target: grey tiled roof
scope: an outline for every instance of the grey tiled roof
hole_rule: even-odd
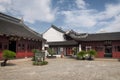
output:
[[[53,42],[49,42],[47,43],[51,46],[73,46],[78,44],[76,41],[72,40],[67,40],[69,41],[65,41]]]
[[[51,25],[51,27],[60,32],[65,33],[65,31],[63,31],[63,30],[59,28],[54,25]]]
[[[99,41],[112,40],[120,40],[120,32],[115,32],[105,33],[101,33],[89,34],[85,33],[87,34],[80,34],[82,35],[78,34],[80,35],[73,33],[70,32],[70,33],[64,35],[71,37],[73,40],[82,41]]]
[[[38,33],[32,30],[28,27],[22,22],[20,21],[22,20],[9,16],[2,13],[0,13],[0,34],[2,35],[6,34],[4,35],[12,36],[16,36],[26,38],[38,40],[46,40],[44,39],[40,36],[39,35]]]
[[[81,39],[78,40],[91,41],[98,41],[111,40],[120,40],[120,32],[112,32],[110,33],[103,33],[91,34],[87,34],[89,35],[85,38]]]

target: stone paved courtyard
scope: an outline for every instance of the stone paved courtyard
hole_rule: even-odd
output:
[[[81,61],[73,59],[65,58],[58,58],[56,59],[48,59],[46,60],[50,63],[48,65],[42,66],[33,66],[31,61],[30,59],[12,60],[8,62],[11,63],[13,64],[5,67],[0,67],[0,80],[120,80],[120,62],[116,61],[104,60],[86,61]]]

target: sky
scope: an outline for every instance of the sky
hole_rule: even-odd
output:
[[[120,32],[120,0],[0,0],[0,12],[7,14],[20,19],[23,19],[25,24],[29,26],[32,29],[38,32],[38,33],[42,33],[44,32],[51,27],[52,24],[66,31],[69,30],[73,30],[80,33],[91,33],[110,32]]]

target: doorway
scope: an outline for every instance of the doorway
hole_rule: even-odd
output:
[[[16,52],[16,41],[9,41],[9,50]]]
[[[105,46],[105,52],[104,57],[108,57],[108,58],[112,57],[112,46]]]

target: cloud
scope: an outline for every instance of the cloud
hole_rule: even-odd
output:
[[[118,32],[120,31],[120,14],[114,18],[116,19],[106,24],[106,27],[101,28],[103,29],[98,30],[98,32],[103,31],[101,30],[108,32],[115,32],[113,31]]]
[[[77,26],[86,27],[90,27],[95,26],[96,22],[96,21],[92,15],[89,14],[93,11],[83,10],[78,10],[80,11],[76,10],[78,11],[63,11],[62,14],[64,14],[66,18],[65,21],[65,23],[70,25],[73,26]]]
[[[65,16],[64,22],[66,22],[64,23],[70,25],[68,26],[78,27],[76,28],[80,27],[84,27],[89,28],[95,26],[97,23],[96,18],[93,16],[95,16],[94,13],[96,13],[96,10],[92,9],[87,9],[87,6],[90,5],[83,0],[76,0],[75,2],[78,9],[66,11],[62,11],[61,14]]]
[[[8,5],[11,4],[11,0],[0,0],[0,11],[2,12],[6,12],[8,8],[6,8],[10,6]]]
[[[6,11],[4,7],[0,5],[0,11],[5,12]]]
[[[82,9],[86,9],[88,4],[84,2],[86,1],[82,0],[76,0],[76,5],[77,3],[78,8]]]
[[[61,4],[65,1],[64,0],[60,0],[56,3]]]
[[[36,22],[36,21],[45,22],[51,23],[52,21],[54,23],[56,19],[63,19],[58,21],[60,21],[64,22],[63,24],[66,26],[72,27],[72,29],[75,29],[81,31],[81,30],[83,31],[88,30],[92,32],[94,28],[94,31],[98,32],[102,30],[103,31],[111,32],[112,31],[120,31],[120,2],[119,2],[116,4],[109,4],[103,5],[105,9],[103,11],[99,11],[95,9],[88,8],[88,6],[92,6],[84,1],[86,0],[75,0],[75,2],[71,2],[73,3],[68,5],[70,6],[67,6],[71,9],[63,9],[58,11],[58,9],[63,8],[65,7],[63,6],[57,5],[56,8],[53,9],[52,6],[52,0],[18,0],[0,0],[0,11],[3,12],[8,12],[18,17],[20,17],[22,16],[26,22],[32,23],[32,24]],[[66,0],[59,0],[58,3],[60,4],[64,4]],[[71,5],[75,4],[74,7]],[[58,24],[62,24],[62,23],[58,22],[60,23]]]
[[[82,28],[86,28],[86,30],[91,29],[91,31],[93,31],[92,28],[93,29],[98,32],[102,30],[104,30],[108,32],[115,31],[120,31],[120,18],[119,20],[120,16],[119,18],[120,12],[120,3],[114,4],[106,4],[105,7],[104,11],[99,11],[95,9],[91,9],[87,8],[87,3],[83,0],[77,0],[75,1],[79,3],[76,3],[78,8],[81,8],[76,10],[62,11],[61,14],[64,15],[65,19],[64,20],[66,26],[67,24],[74,27],[74,28],[78,28],[80,30]]]
[[[114,17],[120,14],[120,3],[118,4],[107,4],[105,7],[105,11],[99,13],[97,16],[99,20],[106,20],[112,18],[116,18]]]
[[[0,3],[11,3],[11,0],[0,0]]]
[[[116,4],[107,4],[106,6],[106,10],[102,12],[99,14],[98,13],[98,18],[100,21],[100,23],[105,23],[101,25],[104,26],[99,30],[97,31],[99,32],[103,30],[103,31],[110,32],[115,32],[113,31],[117,32],[120,31],[120,3]]]
[[[51,5],[51,0],[28,0],[30,1],[26,0],[4,0],[0,1],[0,3],[4,3],[4,4],[9,2],[10,1],[11,1],[11,5],[10,3],[9,7],[5,5],[2,5],[4,8],[15,15],[18,15],[23,16],[24,20],[30,23],[34,23],[36,21],[49,22],[53,22],[55,19],[55,11],[57,10],[52,10]]]

